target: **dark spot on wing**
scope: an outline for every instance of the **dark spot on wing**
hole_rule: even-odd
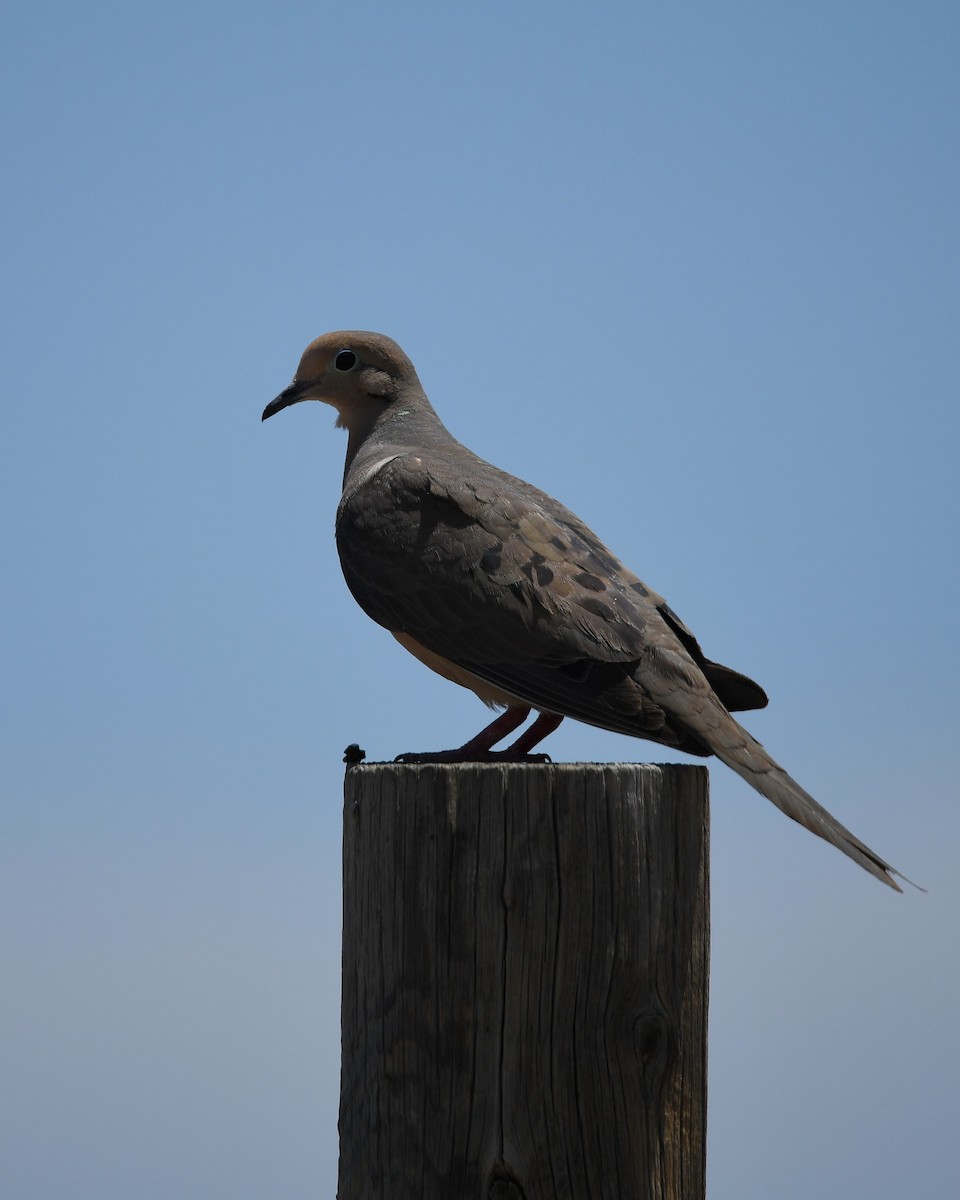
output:
[[[562,551],[566,550],[567,546],[563,539],[556,535],[551,537],[551,542],[558,550]]]
[[[595,615],[604,619],[612,619],[614,615],[613,609],[606,603],[594,597],[588,597],[581,601],[580,606]]]
[[[535,573],[539,585],[544,586],[552,582],[554,575],[553,570],[545,564],[545,556],[538,552],[533,552],[528,561],[521,565],[521,569],[528,579],[532,580]]]
[[[491,548],[485,551],[480,560],[480,566],[483,571],[491,573],[496,572],[501,566],[502,556]]]
[[[641,596],[645,597],[649,595],[648,589],[644,585],[642,582],[638,581],[631,585],[632,589]]]
[[[575,581],[587,589],[598,592],[605,591],[607,587],[602,580],[596,576],[588,572],[582,572],[575,577]]]
[[[614,557],[601,546],[588,547],[586,559],[593,573],[599,576],[615,577],[620,572],[620,565]]]

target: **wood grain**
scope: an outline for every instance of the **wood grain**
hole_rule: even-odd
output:
[[[709,911],[708,884],[708,777],[705,767],[621,764],[433,765],[366,764],[349,768],[345,784],[340,1200],[487,1200],[653,1200],[697,1200],[704,1195]]]

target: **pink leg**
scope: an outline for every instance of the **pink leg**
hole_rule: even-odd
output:
[[[505,751],[505,755],[515,756],[526,755],[535,746],[557,728],[564,719],[562,715],[550,713],[540,713],[534,723]]]
[[[508,707],[505,711],[473,738],[461,747],[458,752],[467,756],[478,753],[485,753],[524,722],[529,714],[529,708],[513,707]]]
[[[516,729],[529,715],[530,708],[511,706],[473,738],[458,749],[431,753],[406,753],[397,757],[396,761],[409,763],[426,762],[507,762],[522,761],[528,757],[527,752],[561,723],[562,717],[554,714],[540,714],[532,726],[504,751],[496,752],[490,748]],[[531,756],[535,761],[548,762],[549,758],[545,755]]]

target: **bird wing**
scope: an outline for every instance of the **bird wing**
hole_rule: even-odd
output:
[[[365,613],[392,632],[407,634],[434,652],[537,707],[697,753],[711,752],[693,730],[680,723],[636,681],[638,664],[680,675],[678,688],[706,680],[737,707],[757,707],[766,702],[762,689],[745,677],[706,659],[692,634],[662,600],[625,567],[573,513],[538,489],[501,471],[456,443],[449,450],[398,455],[344,496],[337,514],[337,542],[346,582]]]

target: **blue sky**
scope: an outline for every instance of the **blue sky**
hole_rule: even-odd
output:
[[[292,4],[8,4],[0,28],[4,100],[2,545],[0,731],[0,1156],[8,1194],[22,1200],[305,1197],[335,1193],[342,747],[359,740],[372,758],[462,742],[486,717],[475,698],[430,675],[355,608],[341,579],[331,532],[345,445],[326,408],[304,405],[261,427],[261,407],[286,384],[307,341],[329,328],[381,329],[405,346],[448,427],[479,453],[559,495],[691,623],[709,654],[760,679],[772,701],[747,724],[824,804],[930,893],[897,897],[781,816],[720,765],[712,771],[713,903],[709,1180],[713,1199],[954,1196],[960,1188],[953,1145],[958,1063],[957,549],[959,13],[951,3]],[[567,722],[547,746],[561,760],[664,760],[659,748]]]

